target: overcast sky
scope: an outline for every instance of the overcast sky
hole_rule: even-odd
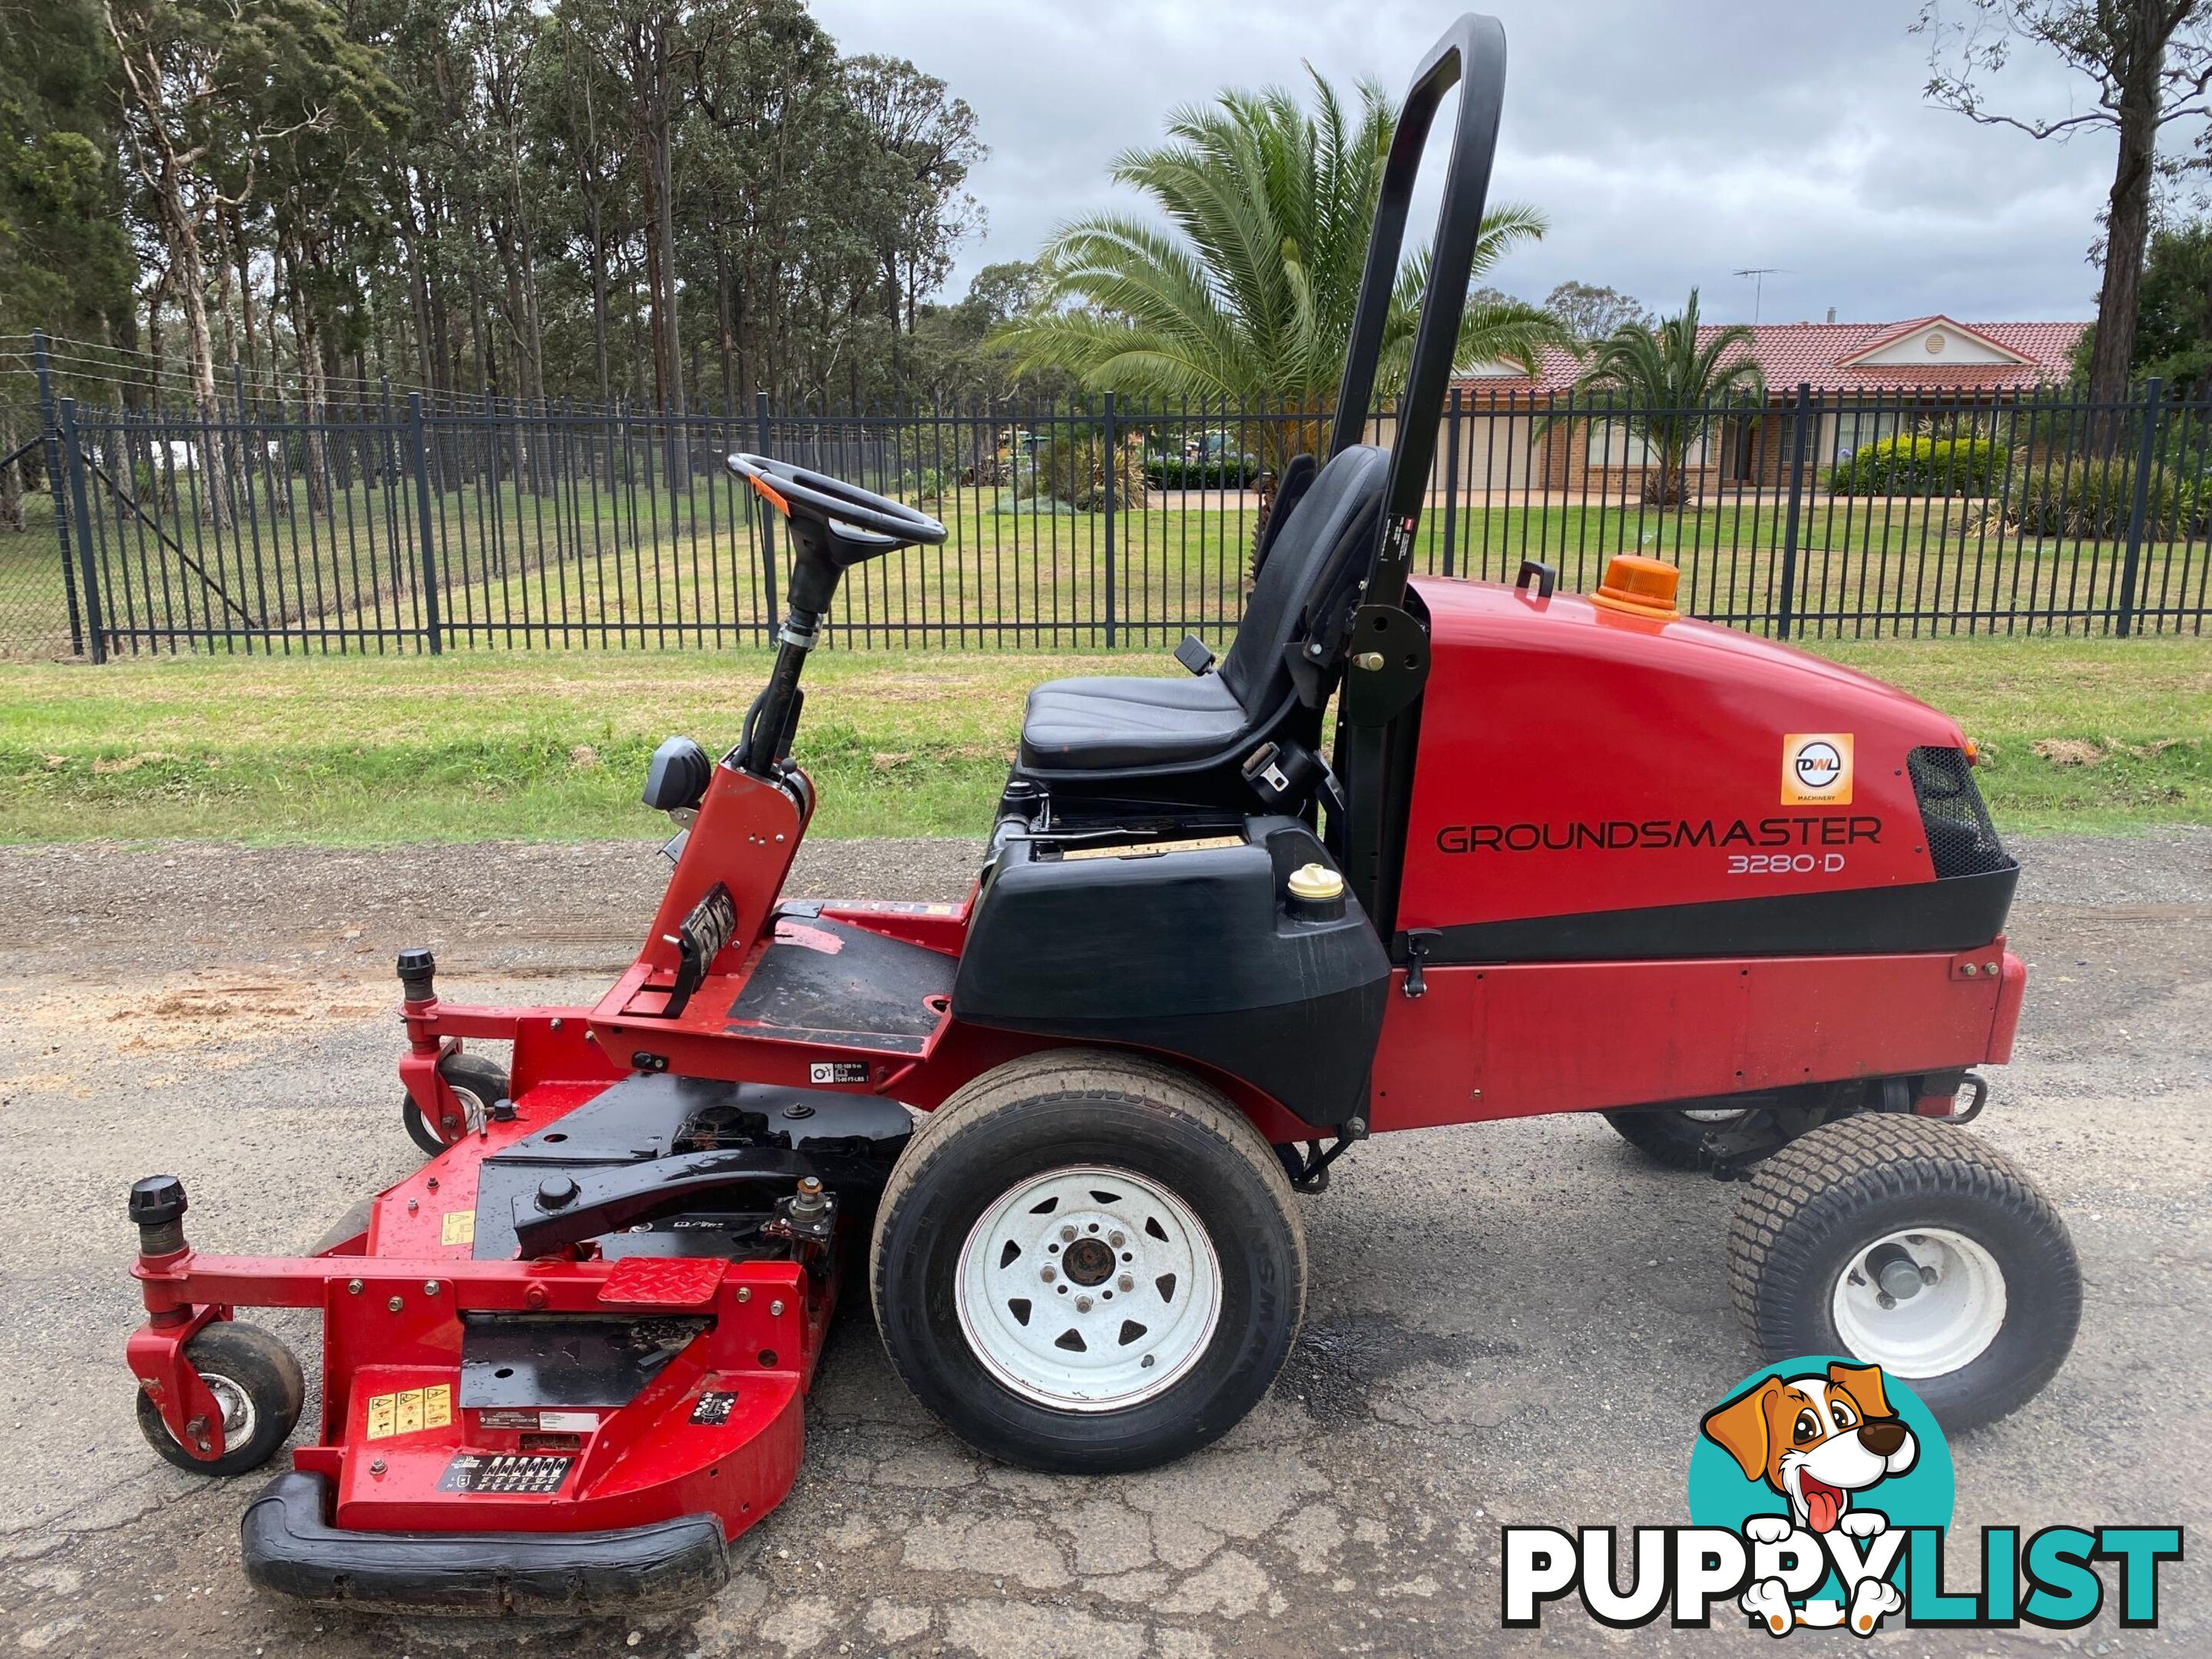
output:
[[[1550,216],[1550,234],[1493,275],[1497,286],[1537,301],[1564,278],[1620,287],[1655,307],[1674,308],[1694,283],[1712,320],[1751,320],[1754,286],[1733,270],[1768,265],[1760,320],[1888,320],[1939,312],[1980,321],[2087,318],[2094,313],[2097,274],[2084,260],[2112,166],[2112,138],[2100,129],[2065,145],[1983,127],[1923,102],[1927,45],[1909,33],[1913,0],[1491,0],[1507,28],[1511,56],[1493,198],[1532,203]],[[942,77],[974,107],[991,156],[971,182],[989,217],[988,236],[963,248],[953,291],[982,263],[1030,257],[1057,223],[1118,200],[1105,173],[1117,150],[1156,141],[1167,111],[1231,85],[1300,84],[1305,59],[1342,85],[1371,74],[1400,94],[1415,62],[1452,15],[1446,6],[1387,0],[813,0],[817,14],[848,52],[893,52]],[[2006,74],[2007,108],[2062,113],[2085,87],[2027,52]]]

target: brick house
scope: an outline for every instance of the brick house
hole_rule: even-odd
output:
[[[1807,465],[1825,469],[1868,443],[1898,433],[1932,410],[2010,402],[2067,378],[2085,322],[1967,324],[1936,314],[1900,323],[1765,325],[1754,328],[1751,352],[1765,373],[1769,402],[1758,415],[1718,420],[1689,454],[1686,471],[1692,495],[1775,487],[1787,483],[1799,386],[1814,394],[1807,424]],[[1650,464],[1639,437],[1622,422],[1556,418],[1585,395],[1569,397],[1583,364],[1565,351],[1547,350],[1534,377],[1513,365],[1487,365],[1455,377],[1460,434],[1457,481],[1462,490],[1553,491],[1595,498],[1638,495]],[[1438,482],[1443,483],[1448,442],[1438,445]]]

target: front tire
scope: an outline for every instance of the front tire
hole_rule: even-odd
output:
[[[411,1095],[403,1097],[402,1121],[408,1136],[427,1156],[435,1157],[464,1135],[482,1127],[494,1102],[507,1096],[509,1086],[507,1073],[493,1061],[462,1050],[447,1056],[440,1062],[439,1073],[454,1093],[463,1110],[460,1118],[447,1118],[435,1128],[427,1121]]]
[[[1061,1050],[1018,1059],[973,1081],[931,1114],[895,1168],[877,1216],[871,1268],[875,1311],[890,1359],[915,1395],[972,1446],[1008,1462],[1057,1473],[1109,1473],[1145,1468],[1184,1455],[1226,1433],[1262,1396],[1289,1352],[1303,1314],[1306,1268],[1304,1237],[1280,1161],[1249,1121],[1221,1097],[1168,1066],[1107,1052]]]
[[[287,1440],[296,1424],[305,1400],[305,1382],[298,1361],[277,1338],[256,1326],[221,1321],[205,1327],[186,1346],[185,1356],[222,1409],[225,1451],[218,1459],[198,1459],[177,1441],[152,1400],[142,1389],[137,1397],[137,1419],[143,1436],[157,1453],[175,1467],[194,1474],[222,1477],[246,1473],[265,1463]]]
[[[2073,1245],[2057,1212],[2018,1166],[1959,1128],[1909,1115],[1872,1113],[1825,1125],[1795,1140],[1759,1165],[1746,1187],[1729,1235],[1729,1285],[1739,1314],[1771,1359],[1836,1352],[1880,1366],[1910,1386],[1952,1432],[2004,1417],[2041,1390],[2065,1359],[2079,1324],[2081,1280]]]

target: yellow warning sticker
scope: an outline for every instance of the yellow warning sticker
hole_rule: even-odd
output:
[[[441,1218],[441,1241],[443,1245],[473,1245],[475,1215],[473,1209],[446,1212]]]
[[[374,1439],[448,1426],[452,1420],[450,1384],[439,1385],[372,1396],[368,1401],[366,1437]]]

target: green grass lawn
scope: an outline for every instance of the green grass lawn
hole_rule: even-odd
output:
[[[662,736],[688,732],[714,750],[732,741],[765,670],[764,653],[508,653],[376,659],[159,658],[94,667],[0,664],[0,841],[187,837],[363,844],[408,840],[660,836],[665,822],[635,802],[647,756]],[[2212,639],[1834,642],[1821,653],[1898,684],[1955,714],[1984,746],[1982,783],[2003,828],[2112,830],[2172,822],[2212,822]],[[799,755],[823,787],[815,834],[828,836],[981,834],[1006,769],[1028,687],[1041,678],[1077,672],[1181,672],[1164,656],[824,652],[811,666]]]

